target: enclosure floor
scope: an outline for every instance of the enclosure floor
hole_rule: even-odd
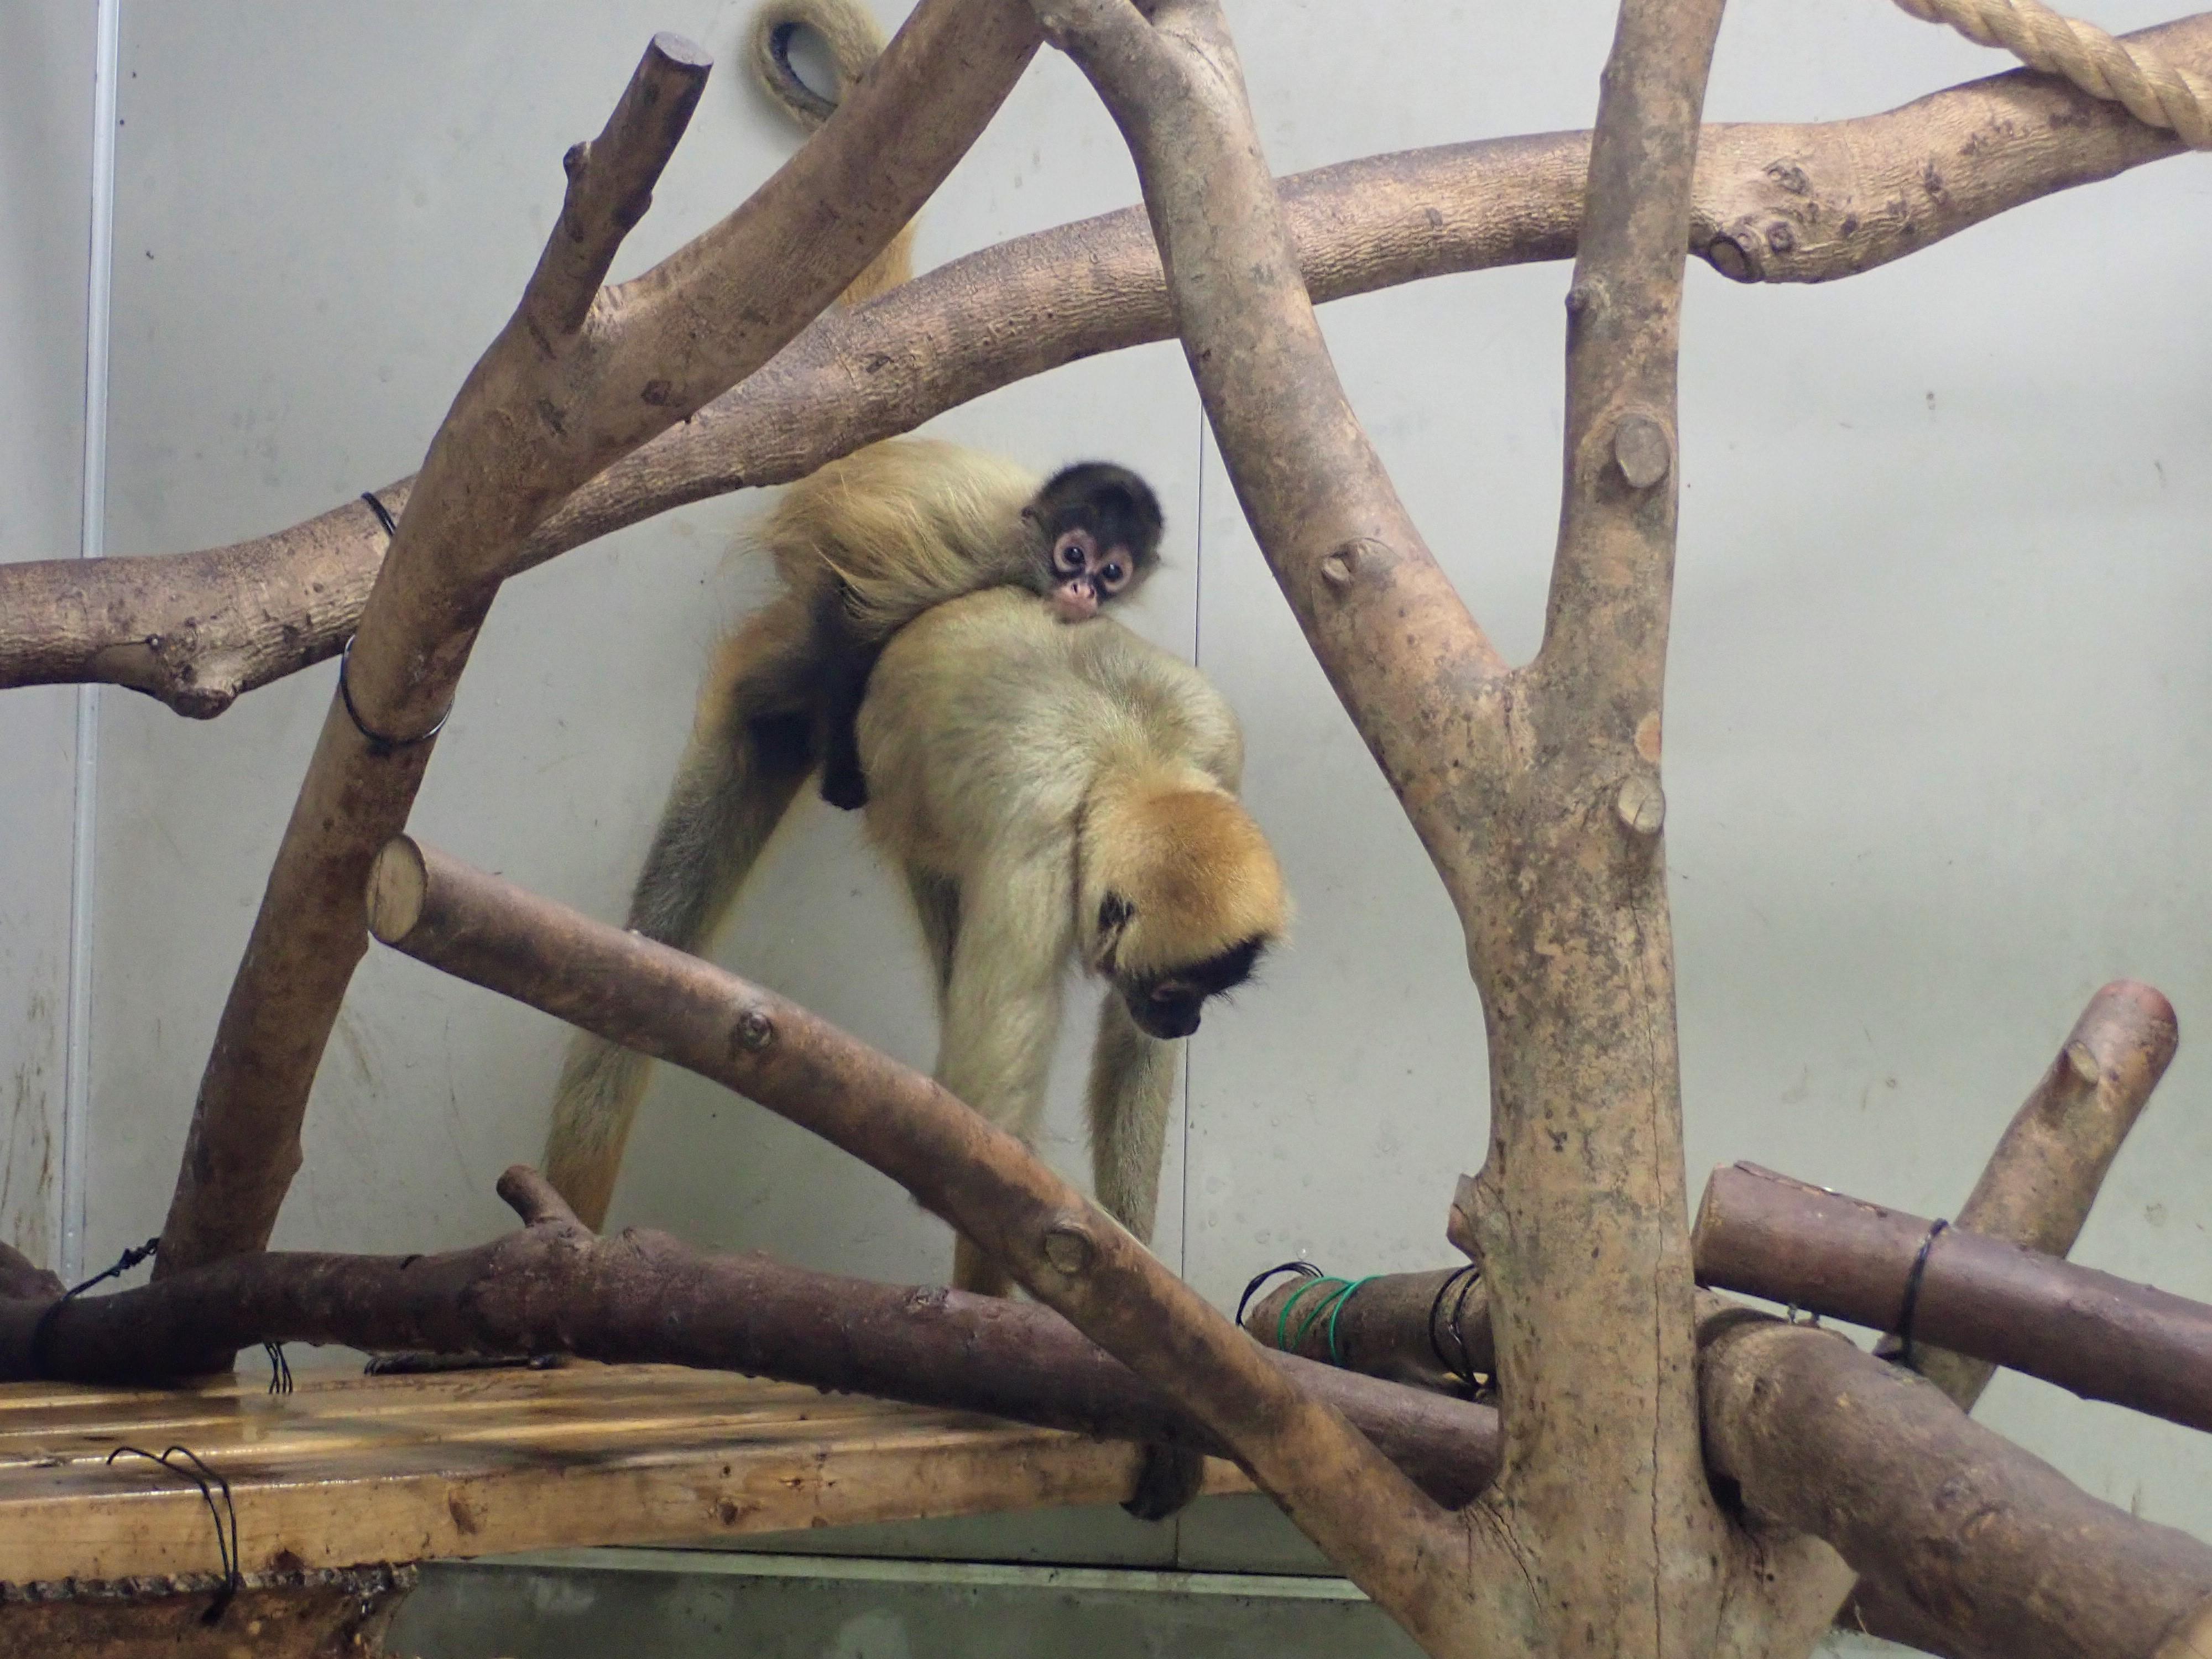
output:
[[[228,1480],[235,1502],[241,1570],[251,1574],[577,1546],[676,1541],[866,1522],[1119,1501],[1132,1488],[1138,1449],[990,1419],[677,1367],[577,1365],[570,1368],[379,1378],[302,1371],[292,1395],[272,1396],[246,1377],[180,1392],[0,1384],[0,1577],[15,1583],[212,1572],[218,1563],[214,1522],[198,1487],[141,1457],[105,1461],[117,1447],[189,1448]],[[1250,1490],[1231,1465],[1210,1466],[1208,1492]]]

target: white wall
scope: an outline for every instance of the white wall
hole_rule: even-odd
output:
[[[0,6],[0,562],[76,556],[80,543],[86,380],[86,319],[92,191],[95,8],[52,0]],[[62,1266],[63,1179],[76,777],[77,693],[60,686],[16,690],[0,697],[0,1237],[43,1263]]]
[[[2191,1032],[2212,1008],[2200,830],[2209,802],[2203,534],[2212,501],[2212,329],[2200,277],[2212,253],[2212,163],[2188,157],[2027,209],[1898,265],[1821,290],[1742,290],[1692,267],[1684,360],[1684,507],[1667,769],[1692,1170],[1738,1156],[1929,1213],[1949,1210],[2090,991],[2122,972],[2160,984]],[[118,554],[194,548],[282,526],[410,470],[463,373],[509,310],[559,200],[561,150],[595,130],[653,28],[690,32],[724,64],[618,276],[696,234],[791,147],[737,73],[744,3],[535,5],[197,3],[125,7],[107,543]],[[1296,945],[1192,1044],[1184,1155],[1172,1161],[1160,1249],[1224,1304],[1256,1267],[1297,1253],[1352,1273],[1437,1264],[1451,1182],[1482,1153],[1481,1024],[1443,896],[1249,546],[1172,346],[1091,362],[955,411],[934,428],[1042,464],[1106,450],[1150,471],[1169,506],[1173,573],[1147,596],[1141,625],[1212,672],[1248,722],[1249,799],[1281,849],[1302,910]],[[617,917],[681,741],[705,644],[762,590],[726,544],[761,503],[732,498],[645,524],[516,582],[491,619],[415,820],[428,839],[602,916]],[[328,666],[256,694],[204,726],[121,693],[101,705],[93,1116],[90,1260],[159,1226],[207,1042],[333,678]],[[1431,543],[1510,653],[1534,648],[1556,508],[1563,266],[1456,277],[1330,307],[1324,320],[1346,380]],[[505,1224],[491,1180],[537,1148],[562,1036],[550,1021],[380,953],[358,976],[321,1079],[279,1243],[395,1250],[476,1241]],[[1613,6],[1378,3],[1248,3],[1231,6],[1269,153],[1279,171],[1413,143],[1588,124]],[[647,1103],[615,1217],[879,1277],[941,1273],[945,1237],[882,1182],[702,1082],[665,1077]],[[915,951],[848,819],[811,808],[766,862],[720,957],[918,1063],[933,1046]],[[1710,106],[1716,118],[1806,119],[1865,112],[2002,64],[1881,4],[1738,0],[1723,37]],[[1048,54],[923,222],[924,263],[1135,198],[1127,154],[1080,78]],[[2080,1259],[2205,1297],[2203,1064],[2191,1042],[2112,1180]],[[2109,1498],[2212,1535],[2212,1458],[2200,1437],[2005,1378],[1986,1415]],[[1273,1546],[1200,1511],[1180,1532],[1101,1542],[1107,1553],[1237,1565]],[[53,870],[10,859],[7,902],[52,908]],[[40,438],[66,459],[71,388],[56,382]],[[1048,1152],[1078,1165],[1070,1066]],[[58,508],[8,557],[74,544]],[[2100,21],[2136,27],[2164,9],[2117,0]],[[0,945],[0,1037],[21,1005]]]

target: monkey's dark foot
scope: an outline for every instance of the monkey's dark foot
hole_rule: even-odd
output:
[[[847,811],[857,810],[866,804],[868,795],[865,779],[859,771],[825,770],[822,778],[821,795],[827,803]]]
[[[406,1351],[372,1355],[363,1369],[366,1376],[421,1375],[502,1369],[550,1370],[568,1364],[568,1356],[557,1353],[506,1356],[454,1355],[418,1351]]]
[[[1162,1522],[1180,1511],[1197,1497],[1204,1481],[1205,1455],[1189,1449],[1159,1443],[1147,1444],[1132,1495],[1121,1504],[1125,1510],[1139,1520]]]

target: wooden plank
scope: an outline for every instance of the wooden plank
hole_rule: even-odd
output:
[[[856,1522],[1119,1500],[1131,1489],[1139,1452],[1133,1447],[968,1416],[677,1367],[578,1367],[386,1378],[304,1376],[293,1395],[270,1397],[251,1378],[173,1392],[0,1386],[0,1577],[15,1583],[211,1572],[217,1563],[213,1520],[198,1489],[141,1458],[104,1462],[115,1447],[187,1445],[232,1482],[245,1571],[276,1572],[572,1546],[674,1541]],[[1250,1490],[1231,1465],[1210,1467],[1208,1491]]]

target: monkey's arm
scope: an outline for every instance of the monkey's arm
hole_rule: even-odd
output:
[[[651,939],[694,953],[704,947],[726,915],[752,866],[812,767],[811,737],[805,710],[811,630],[806,609],[786,597],[750,617],[720,647],[702,696],[698,720],[630,901],[628,927]],[[629,1130],[650,1075],[649,1058],[580,1032],[571,1044],[556,1091],[543,1167],[548,1178],[587,1226],[602,1226]]]
[[[1143,1242],[1150,1243],[1154,1224],[1166,1126],[1172,1107],[1182,1045],[1152,1036],[1135,1025],[1119,992],[1109,987],[1101,1008],[1086,1095],[1096,1193],[1100,1205]]]
[[[866,805],[869,795],[859,751],[856,725],[872,670],[882,647],[843,641],[833,650],[824,651],[819,686],[821,699],[822,798],[830,804],[848,811]]]

